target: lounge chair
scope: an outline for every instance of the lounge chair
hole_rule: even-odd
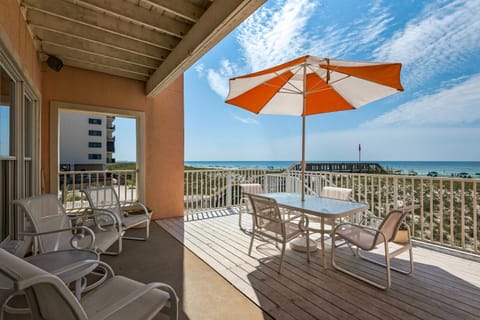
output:
[[[66,249],[79,248],[96,250],[101,253],[110,253],[117,254],[121,252],[121,246],[116,253],[106,251],[116,242],[120,239],[120,230],[116,218],[112,215],[108,213],[100,213],[90,216],[89,222],[85,218],[80,220],[78,216],[68,216],[62,204],[58,199],[56,195],[50,194],[44,194],[13,201],[13,204],[18,206],[23,210],[17,210],[18,215],[24,213],[27,219],[22,232],[18,234],[22,236],[32,236],[34,239],[34,254]]]
[[[402,209],[390,211],[383,220],[378,229],[358,224],[348,223],[340,224],[335,227],[332,233],[332,244],[331,261],[334,268],[381,289],[385,290],[391,287],[391,270],[406,274],[412,273],[414,269],[412,247],[409,226],[404,224],[407,229],[407,239],[401,243],[397,243],[399,248],[390,253],[389,244],[395,240],[398,231],[408,212],[414,209],[416,206],[410,206]],[[337,265],[336,260],[336,247],[346,244],[356,246],[356,252],[359,257],[366,260],[385,267],[386,269],[386,284],[384,285],[375,281],[366,278],[350,270],[344,268]],[[409,252],[409,270],[403,270],[391,267],[391,258],[407,251]],[[384,247],[384,254],[385,264],[381,263],[362,255],[362,251],[370,251],[382,244]],[[335,245],[338,239],[344,240],[345,242]]]
[[[144,204],[138,201],[120,201],[120,200],[114,188],[110,186],[103,186],[101,187],[92,187],[82,190],[86,196],[89,203],[90,207],[94,213],[105,212],[112,214],[117,218],[120,224],[123,235],[127,229],[143,226],[145,234],[144,237],[135,237],[123,236],[122,239],[141,240],[146,241],[149,237],[149,227],[151,215],[148,211]],[[128,213],[126,210],[127,209],[136,211],[135,214]]]
[[[307,248],[307,261],[310,261],[308,218],[302,214],[293,214],[287,219],[282,215],[275,199],[270,198],[259,195],[247,194],[253,207],[253,221],[254,221],[249,249],[248,253],[250,256],[255,238],[258,234],[264,239],[269,239],[277,243],[282,243],[280,262],[278,272],[281,273],[286,249],[286,243],[293,239],[303,235],[307,240],[306,246]]]
[[[86,260],[65,268],[62,272],[68,272],[86,264],[99,264],[108,271],[109,277],[103,284],[83,297],[79,302],[60,278],[36,267],[0,248],[0,319],[3,319],[3,314],[12,310],[7,303],[16,296],[25,295],[31,315],[33,319],[83,319],[108,319],[112,320],[133,319],[151,319],[163,309],[167,309],[170,319],[178,319],[178,298],[173,288],[166,284],[160,283],[144,284],[122,276],[116,276],[111,268],[104,262]]]

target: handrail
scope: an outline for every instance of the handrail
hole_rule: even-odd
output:
[[[479,227],[480,211],[480,179],[474,179],[454,177],[430,177],[382,174],[323,172],[306,172],[304,188],[307,194],[319,194],[324,186],[334,186],[352,189],[352,198],[356,201],[367,202],[370,206],[369,213],[379,218],[383,217],[391,210],[414,204],[420,207],[407,215],[406,220],[410,227],[413,239],[480,255],[480,232]],[[301,192],[300,172],[295,171],[286,173],[267,174],[267,170],[205,170],[185,171],[185,215],[201,211],[210,211],[237,205],[242,195],[238,186],[240,182],[260,183],[266,192]]]
[[[113,186],[122,201],[137,201],[136,182],[139,169],[135,170],[103,170],[81,171],[59,171],[58,174],[59,197],[67,210],[80,210],[88,207],[88,202],[85,197],[80,191],[86,188],[91,187]]]

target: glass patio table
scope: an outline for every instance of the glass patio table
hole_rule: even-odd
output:
[[[24,260],[48,272],[53,273],[63,268],[73,264],[87,260],[99,260],[99,254],[95,251],[83,249],[68,249],[49,252],[27,257]],[[87,264],[66,272],[56,275],[68,285],[72,282],[76,283],[74,292],[76,297],[80,299],[82,293],[85,288],[82,282],[83,278],[95,269],[98,264],[95,263],[91,264]]]
[[[321,246],[323,267],[327,269],[327,264],[325,250],[325,241],[324,237],[325,225],[325,219],[333,219],[356,215],[356,213],[362,212],[368,209],[368,203],[341,200],[310,195],[305,195],[304,201],[301,200],[301,194],[297,193],[266,193],[261,195],[263,196],[275,199],[280,207],[300,212],[320,218],[321,224],[321,240],[320,238]],[[296,247],[302,247],[302,243],[296,242]],[[300,240],[306,248],[304,240],[300,238],[294,240]]]

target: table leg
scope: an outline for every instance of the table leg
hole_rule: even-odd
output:
[[[75,297],[79,300],[81,299],[82,287],[82,278],[79,279],[75,281],[75,286],[74,293]]]
[[[327,269],[327,263],[325,249],[325,239],[324,234],[325,230],[324,217],[321,217],[321,241],[322,259],[324,269]]]

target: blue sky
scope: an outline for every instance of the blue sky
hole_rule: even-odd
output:
[[[358,160],[358,144],[362,144],[362,160],[445,160],[480,161],[480,0],[456,1],[369,1],[347,0],[310,1],[304,0],[269,0],[185,73],[185,161],[216,160],[299,160],[301,156],[301,118],[275,115],[257,115],[224,103],[228,90],[228,79],[275,65],[306,54],[348,60],[398,62],[403,64],[401,78],[405,91],[355,110],[310,116],[307,120],[306,160]],[[131,160],[132,151],[122,153],[120,133],[117,129],[117,160]]]
[[[480,160],[480,1],[346,1],[270,0],[185,73],[185,160],[299,160],[301,152],[301,118],[272,115],[256,115],[223,102],[228,92],[228,78],[260,70],[306,54],[350,60],[401,62],[404,92],[367,105],[357,110],[312,116],[307,119],[306,160],[356,160],[358,156],[358,144],[362,143],[362,159],[367,160]]]

